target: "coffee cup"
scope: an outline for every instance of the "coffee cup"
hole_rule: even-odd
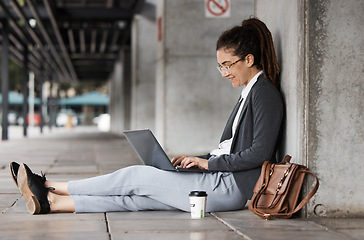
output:
[[[196,219],[203,218],[205,217],[206,205],[207,196],[206,192],[202,191],[191,191],[189,195],[190,200],[191,214],[191,218]]]

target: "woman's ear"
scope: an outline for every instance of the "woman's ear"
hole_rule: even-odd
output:
[[[252,67],[254,64],[254,55],[250,54],[249,53],[246,57],[247,66],[250,67]]]

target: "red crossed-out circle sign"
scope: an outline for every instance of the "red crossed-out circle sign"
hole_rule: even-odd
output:
[[[220,16],[222,15],[228,10],[229,6],[229,1],[227,0],[209,0],[206,2],[206,6],[208,10],[212,15],[216,16]]]

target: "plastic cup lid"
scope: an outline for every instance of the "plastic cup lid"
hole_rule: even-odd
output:
[[[194,196],[195,197],[203,197],[207,196],[206,192],[204,191],[191,191],[189,195],[190,197]]]

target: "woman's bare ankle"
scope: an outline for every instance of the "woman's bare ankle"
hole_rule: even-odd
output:
[[[51,212],[55,212],[59,211],[66,212],[74,212],[75,210],[74,204],[72,198],[69,196],[59,195],[52,192],[48,192],[48,199],[50,206],[50,208]]]
[[[59,182],[49,181],[47,180],[44,184],[45,187],[48,188],[49,191],[58,195],[64,195],[69,196],[67,188],[68,188],[68,183],[66,182]]]

